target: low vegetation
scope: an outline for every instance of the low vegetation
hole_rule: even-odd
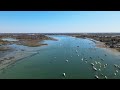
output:
[[[39,34],[1,34],[0,37],[0,45],[14,44],[23,45],[31,47],[35,47],[43,45],[47,45],[48,44],[43,44],[39,42],[45,40],[56,40],[56,39],[49,37],[45,35]],[[3,41],[2,38],[13,38],[19,40],[17,41]]]
[[[114,48],[119,51],[120,51],[120,34],[116,33],[118,34],[111,34],[113,33],[108,34],[104,33],[96,33],[90,34],[92,33],[88,34],[90,33],[86,34],[80,34],[76,35],[76,34],[71,36],[74,36],[72,37],[83,38],[91,38],[98,41],[106,43],[104,44],[110,48]]]

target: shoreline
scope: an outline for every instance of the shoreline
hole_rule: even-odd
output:
[[[7,53],[7,54],[0,58],[0,70],[1,70],[16,62],[22,59],[29,57],[34,54],[37,54],[37,52],[33,51],[34,52],[30,51],[22,51],[19,49],[17,49],[12,52]],[[16,52],[16,50],[17,50],[17,51]]]
[[[25,53],[21,58],[19,53],[15,58],[14,56],[14,58],[7,61],[8,60],[4,60],[2,64],[0,66],[0,70],[2,70],[15,63],[18,61],[23,60],[23,59],[31,57],[39,53],[34,53],[32,54],[28,55],[30,54],[25,55]],[[7,58],[10,56],[5,56]]]
[[[0,35],[0,45],[9,45],[7,44],[11,45],[14,44],[27,46],[32,47],[38,47],[44,45],[48,45],[46,44],[40,43],[41,41],[48,40],[58,41],[58,40],[52,37],[46,36],[47,35],[37,34],[32,35],[26,34],[17,34],[19,35],[9,34],[11,35],[3,34],[5,35]]]
[[[25,48],[20,49],[18,48],[13,48],[13,51],[8,53],[9,54],[7,54],[0,58],[0,70],[5,68],[10,65],[22,59],[30,57],[37,54],[39,52],[36,50],[34,50],[34,47],[25,46],[26,47],[29,49],[25,50],[23,49]],[[106,46],[104,42],[101,42],[91,38],[86,38],[94,42],[96,46],[96,47],[101,48],[110,53],[114,53],[115,54],[120,55],[120,52],[113,48],[109,48],[107,45]],[[38,48],[47,44],[42,43],[40,44],[42,45],[38,47]],[[1,50],[0,53],[2,52]],[[19,45],[21,46],[23,45]],[[24,48],[24,44],[23,46]],[[32,50],[29,50],[30,49]]]
[[[42,46],[46,46],[46,44],[42,44],[38,47],[32,47],[21,45],[19,45],[15,44],[15,48],[13,45],[13,47],[8,45],[8,46],[7,45],[3,47],[5,47],[9,47],[11,49],[9,50],[4,51],[4,54],[3,51],[0,51],[0,55],[1,53],[0,58],[0,70],[4,69],[11,65],[11,64],[15,64],[14,63],[25,58],[28,58],[33,56],[39,53],[39,48]]]
[[[120,55],[120,50],[117,48],[113,48],[115,47],[111,48],[110,49],[109,45],[106,45],[105,42],[101,42],[101,41],[94,39],[96,38],[87,37],[87,36],[82,39],[88,39],[93,42],[95,43],[96,47],[101,48],[105,50],[110,53],[117,55]],[[72,37],[79,38],[83,38],[80,36],[81,37],[77,36],[79,37],[72,35]]]
[[[11,36],[14,40],[14,38],[19,41],[5,41],[1,40],[2,38],[6,38],[8,36],[3,35],[2,37],[1,35],[0,41],[0,70],[5,68],[14,63],[20,60],[25,58],[32,57],[32,56],[37,54],[40,52],[38,52],[40,47],[43,46],[49,45],[45,43],[41,43],[43,42],[41,41],[48,40],[58,41],[58,39],[57,39],[43,35],[39,34],[41,35],[26,35],[20,34],[20,36]],[[15,48],[14,46],[15,44]],[[11,47],[12,46],[14,47]]]
[[[96,40],[92,38],[86,38],[88,37],[82,39],[88,39],[93,42],[94,42],[96,47],[99,48],[100,48],[108,52],[109,53],[119,56],[120,56],[120,51],[115,48],[110,48],[107,44],[106,46],[105,42],[103,42]],[[72,37],[79,38],[81,37],[72,36]]]
[[[111,53],[115,55],[120,55],[120,53],[117,49],[113,48],[109,48],[107,45],[106,46],[104,42],[96,41],[95,45],[97,46],[95,47],[101,48],[109,53]]]

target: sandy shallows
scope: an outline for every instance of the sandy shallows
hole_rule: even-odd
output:
[[[1,69],[5,68],[13,63],[15,63],[15,62],[24,58],[27,58],[33,55],[37,54],[40,47],[36,48],[32,47],[22,46],[18,45],[20,46],[15,45],[18,47],[14,48],[13,49],[11,52],[6,51],[5,50],[4,55],[3,54],[0,58],[0,69]]]
[[[96,41],[96,47],[101,48],[109,53],[119,56],[120,56],[120,52],[114,48],[110,48],[107,46],[106,46],[104,42]]]

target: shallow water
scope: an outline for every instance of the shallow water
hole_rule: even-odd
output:
[[[97,75],[102,79],[106,76],[111,79],[115,79],[120,78],[120,70],[114,67],[114,64],[120,65],[120,57],[118,54],[117,56],[104,50],[104,49],[96,47],[95,43],[91,41],[88,39],[84,39],[76,38],[68,36],[60,35],[52,35],[50,36],[58,39],[58,41],[45,40],[43,43],[47,43],[49,45],[47,46],[42,46],[37,48],[33,48],[33,50],[38,52],[39,53],[32,56],[21,60],[12,65],[5,69],[0,71],[0,78],[11,78],[16,79],[16,78],[20,79],[25,78],[29,79],[30,78],[35,79],[39,78],[40,79],[94,79],[95,77],[95,75]],[[99,69],[101,69],[101,71],[98,70],[96,71],[93,70],[91,63],[94,63],[96,68]],[[101,63],[101,68],[99,64],[95,64],[95,60],[96,61]],[[116,76],[114,74],[115,70],[118,70],[118,72]],[[108,64],[105,69],[103,66],[104,64]],[[66,75],[66,77],[63,76],[63,73],[67,74]],[[101,58],[105,59],[102,62]],[[82,61],[81,59],[83,58],[84,60]],[[101,73],[104,75],[103,77],[101,74]],[[89,58],[92,57],[92,59]],[[68,60],[68,62],[65,61]],[[78,52],[75,51],[77,50]],[[106,54],[107,56],[104,55]],[[97,57],[99,56],[100,58]]]
[[[17,39],[11,38],[4,38],[1,40],[6,41],[19,41]]]

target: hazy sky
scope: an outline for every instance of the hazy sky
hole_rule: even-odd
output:
[[[0,11],[0,33],[41,33],[64,32],[120,32],[120,11]]]

